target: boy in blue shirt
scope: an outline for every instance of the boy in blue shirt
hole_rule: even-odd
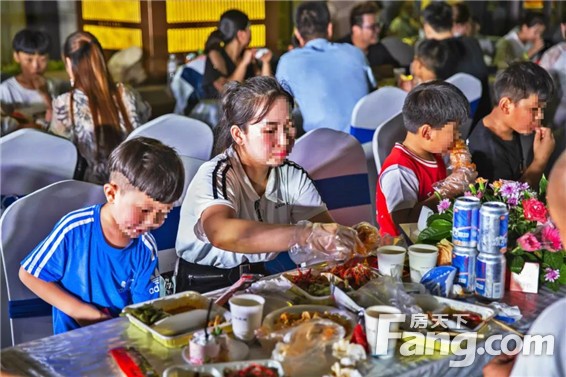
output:
[[[117,316],[124,306],[160,297],[160,280],[155,240],[149,232],[163,224],[167,214],[184,190],[184,169],[181,161],[173,149],[156,140],[142,137],[124,142],[113,151],[109,159],[110,180],[103,186],[107,203],[76,210],[63,217],[48,236],[22,261],[19,276],[23,283],[38,296],[53,306],[53,325],[55,334],[67,331]]]

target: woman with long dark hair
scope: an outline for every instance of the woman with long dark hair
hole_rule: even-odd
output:
[[[246,79],[257,75],[272,76],[270,63],[272,54],[269,50],[256,60],[256,49],[247,49],[251,40],[250,21],[246,14],[238,10],[232,9],[223,13],[219,22],[218,28],[210,34],[205,46],[207,58],[203,80],[203,90],[207,99],[218,99],[223,91],[224,85],[229,81],[237,81],[242,82]],[[261,61],[261,67],[258,67],[258,60]]]
[[[86,162],[83,179],[90,182],[102,184],[108,180],[107,159],[111,152],[133,129],[142,124],[149,118],[150,110],[149,106],[138,98],[134,92],[123,85],[114,83],[108,71],[100,43],[91,33],[79,31],[72,34],[67,38],[63,47],[63,56],[67,72],[70,78],[72,87],[71,91],[57,97],[53,102],[53,118],[50,128],[51,132],[69,139],[75,143],[81,156]]]

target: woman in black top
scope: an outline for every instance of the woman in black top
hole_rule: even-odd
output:
[[[251,39],[250,23],[247,15],[239,10],[229,10],[222,14],[219,24],[218,29],[211,33],[205,45],[207,57],[202,85],[206,99],[218,99],[227,81],[237,81],[242,82],[246,79],[257,75],[272,76],[270,64],[272,53],[268,51],[260,57],[261,68],[259,68],[255,57],[256,50],[247,48]]]

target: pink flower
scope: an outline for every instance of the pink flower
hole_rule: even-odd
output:
[[[553,282],[560,278],[560,273],[558,269],[546,268],[545,271],[545,275],[544,277],[545,281],[549,282]]]
[[[526,251],[529,252],[535,251],[540,249],[541,248],[541,244],[540,243],[534,235],[530,231],[519,238],[517,240],[518,243],[521,248]]]
[[[557,229],[550,226],[545,226],[542,230],[542,240],[546,247],[550,251],[555,252],[562,249],[561,241],[559,233]]]
[[[443,213],[450,208],[451,204],[450,200],[448,199],[442,199],[438,205],[437,207],[439,215]]]
[[[536,221],[544,223],[547,219],[547,211],[545,205],[541,202],[536,199],[532,198],[531,199],[523,200],[522,203],[523,206],[525,219],[532,221]]]

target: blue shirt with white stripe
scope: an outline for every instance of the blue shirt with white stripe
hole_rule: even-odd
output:
[[[71,212],[61,219],[46,239],[41,242],[21,263],[26,271],[36,277],[47,282],[56,282],[64,289],[79,299],[100,309],[106,308],[113,316],[117,316],[126,305],[145,301],[160,297],[160,277],[158,271],[157,249],[153,235],[146,233],[136,239],[132,239],[129,245],[122,249],[116,248],[108,244],[104,237],[101,226],[100,211],[102,205],[96,205]],[[53,325],[55,334],[71,330],[80,327],[76,321],[55,307],[53,307]]]

